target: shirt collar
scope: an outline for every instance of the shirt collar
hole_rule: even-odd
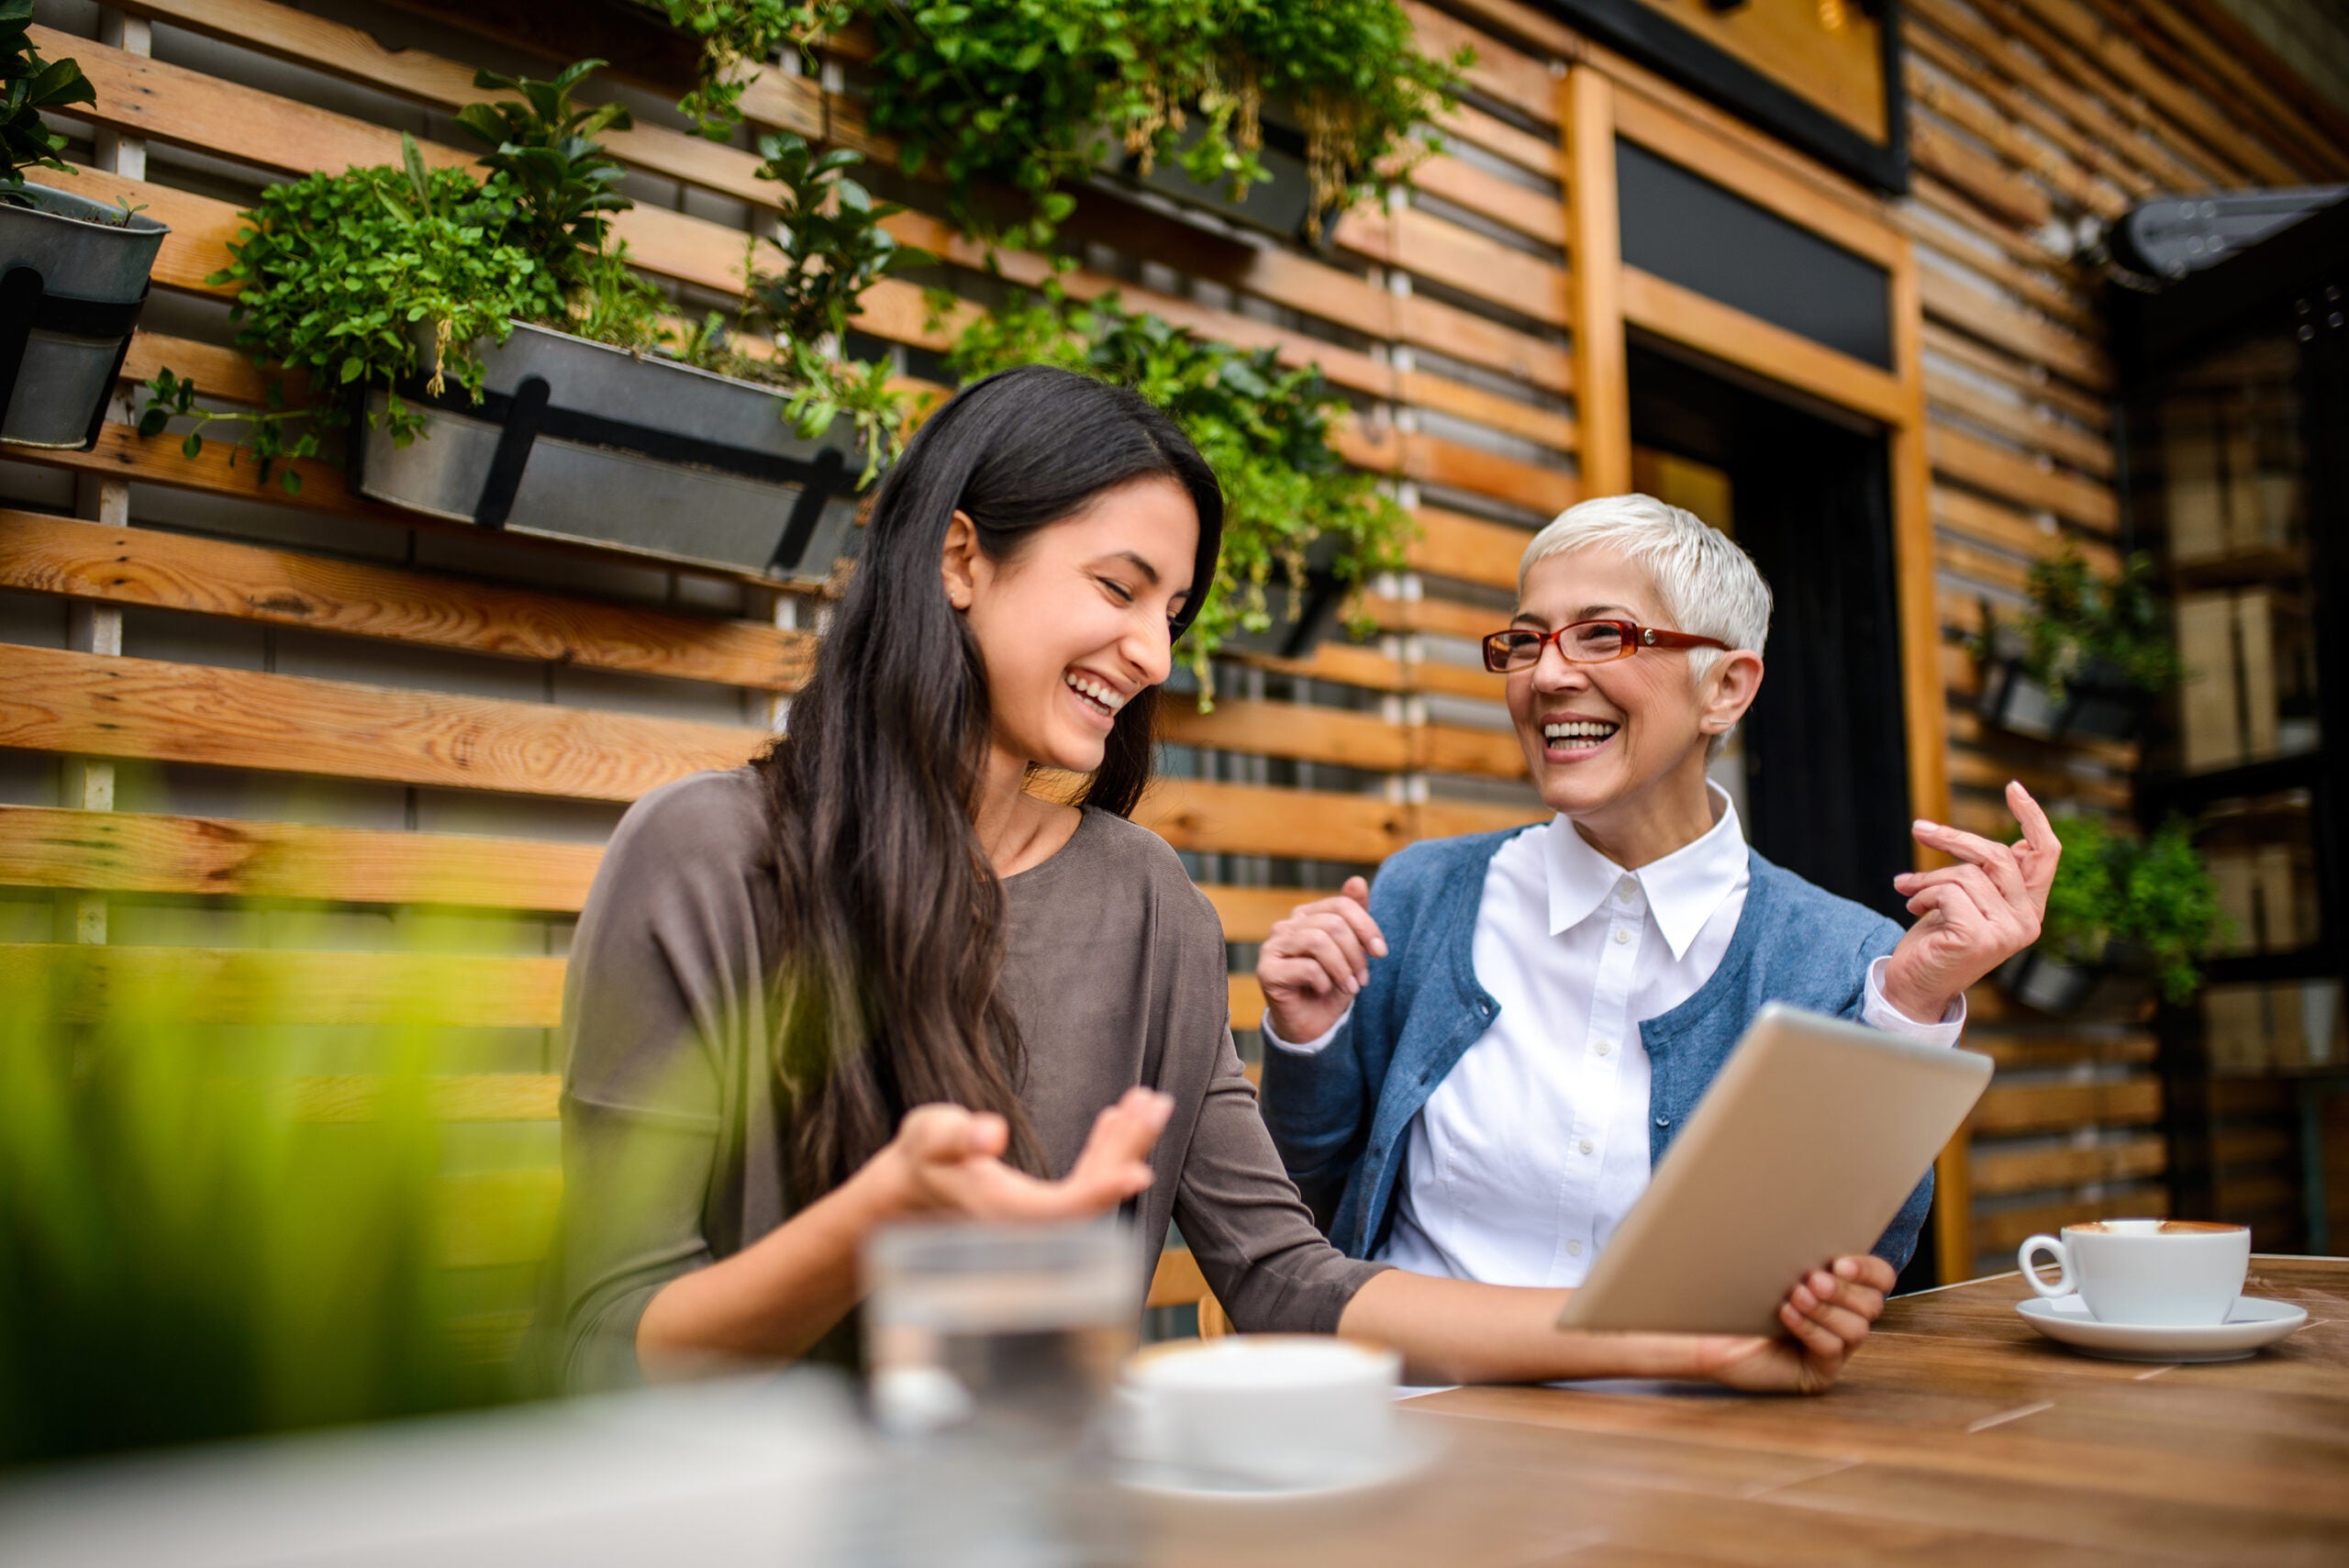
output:
[[[1546,846],[1550,933],[1561,935],[1598,911],[1627,876],[1638,885],[1675,961],[1682,958],[1704,925],[1748,875],[1748,853],[1734,806],[1723,791],[1709,783],[1708,791],[1718,811],[1712,827],[1696,840],[1635,872],[1628,873],[1589,845],[1563,814],[1551,823]]]

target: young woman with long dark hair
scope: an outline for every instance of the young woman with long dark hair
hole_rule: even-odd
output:
[[[1155,693],[1215,569],[1222,502],[1213,473],[1174,424],[1137,395],[1054,369],[1027,366],[971,385],[927,422],[876,496],[859,567],[790,713],[788,734],[748,769],[688,777],[639,801],[613,838],[571,950],[563,1111],[566,1197],[546,1327],[565,1383],[609,1385],[718,1358],[852,1360],[860,1241],[874,1227],[923,1213],[1010,1218],[1089,1216],[1128,1206],[1152,1256],[1176,1219],[1219,1299],[1240,1329],[1342,1332],[1401,1347],[1419,1376],[1454,1382],[1618,1374],[1712,1377],[1750,1388],[1823,1388],[1881,1307],[1881,1295],[1855,1282],[1792,1296],[1787,1340],[1571,1335],[1553,1328],[1561,1293],[1427,1278],[1343,1257],[1320,1235],[1281,1166],[1232,1044],[1220,924],[1165,843],[1127,819],[1149,778]],[[1027,788],[1040,768],[1089,778],[1078,805],[1054,803]]]

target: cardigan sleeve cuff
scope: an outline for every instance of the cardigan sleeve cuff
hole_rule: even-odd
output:
[[[1350,1020],[1353,1008],[1350,1006],[1330,1029],[1309,1041],[1293,1043],[1280,1038],[1271,1023],[1268,1012],[1260,1024],[1260,1032],[1268,1046],[1297,1056],[1309,1057],[1317,1054],[1326,1048]]]
[[[1882,978],[1889,957],[1877,957],[1870,965],[1866,973],[1862,1018],[1866,1025],[1926,1043],[1951,1046],[1956,1045],[1968,1014],[1965,997],[1961,994],[1939,1021],[1922,1023],[1909,1018],[1885,999]]]

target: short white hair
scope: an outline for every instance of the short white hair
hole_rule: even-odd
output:
[[[1532,566],[1546,558],[1592,549],[1610,549],[1648,573],[1672,629],[1719,639],[1734,649],[1763,652],[1773,606],[1773,593],[1750,558],[1733,540],[1690,512],[1641,493],[1591,498],[1566,509],[1531,539],[1521,558],[1519,578],[1520,598]],[[1699,648],[1687,653],[1692,679],[1701,681],[1721,656],[1718,651]],[[1717,755],[1727,740],[1727,734],[1715,738],[1710,750]]]

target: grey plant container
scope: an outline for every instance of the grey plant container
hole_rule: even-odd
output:
[[[134,315],[168,228],[140,214],[123,223],[117,208],[63,191],[28,183],[23,189],[36,205],[26,208],[0,202],[0,277],[22,266],[39,272],[49,306],[65,302],[116,307]],[[50,449],[83,449],[113,386],[130,330],[126,314],[121,330],[98,337],[53,328],[36,317],[0,428],[0,443]]]
[[[846,420],[815,440],[804,439],[784,419],[775,390],[535,327],[518,326],[505,345],[480,345],[489,397],[482,407],[429,406],[425,434],[402,449],[374,422],[356,431],[355,487],[370,498],[439,517],[608,549],[673,563],[804,581],[821,581],[838,558],[852,551],[857,499],[843,489],[862,469],[863,451]],[[505,428],[501,412],[533,377],[546,383],[548,422],[531,444],[502,519],[485,517],[482,505]],[[829,452],[846,477],[809,520],[794,518],[807,483],[796,473]],[[378,389],[368,396],[369,413],[381,417],[386,395]]]

